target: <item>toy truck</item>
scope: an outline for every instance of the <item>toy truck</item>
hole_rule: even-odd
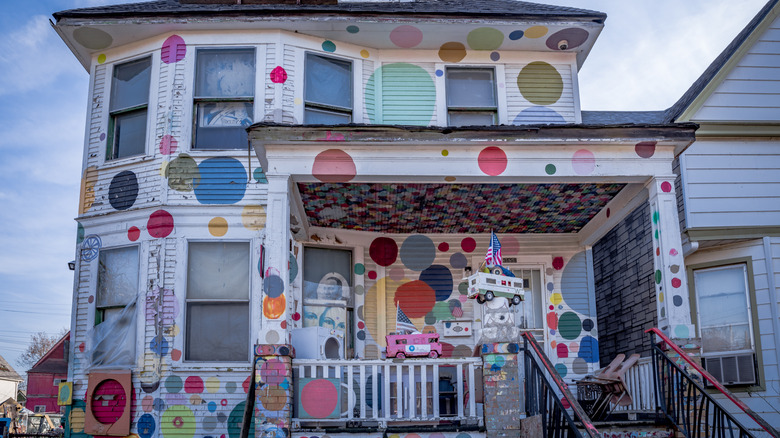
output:
[[[442,347],[439,341],[439,334],[435,333],[425,333],[421,334],[394,335],[386,335],[386,341],[387,345],[386,352],[386,357],[390,358],[394,357],[402,359],[408,357],[423,356],[433,358],[439,357],[442,353]]]
[[[481,304],[487,301],[491,301],[496,297],[504,297],[508,299],[512,305],[517,305],[524,300],[524,296],[523,279],[505,275],[500,267],[494,267],[491,272],[478,272],[468,277],[468,298],[475,299]]]

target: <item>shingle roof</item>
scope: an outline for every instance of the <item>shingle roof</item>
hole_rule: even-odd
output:
[[[666,111],[665,121],[670,122],[676,120],[698,96],[729,60],[737,51],[780,0],[770,0],[760,11],[708,67],[702,74],[682,96],[675,104]]]
[[[588,125],[614,125],[637,124],[665,124],[665,111],[660,111],[581,111],[582,123]]]
[[[22,378],[4,358],[0,355],[0,379],[7,380],[22,381]]]
[[[397,15],[418,14],[453,16],[501,16],[507,18],[543,18],[551,20],[567,20],[603,22],[606,18],[606,13],[576,8],[540,4],[511,0],[419,0],[408,2],[345,2],[333,5],[291,4],[235,4],[231,5],[217,4],[182,4],[177,0],[159,0],[147,2],[122,4],[107,6],[66,10],[52,14],[56,19],[67,18],[93,18],[111,16],[142,16],[224,14],[231,15],[235,14],[254,15],[274,13],[320,13]]]

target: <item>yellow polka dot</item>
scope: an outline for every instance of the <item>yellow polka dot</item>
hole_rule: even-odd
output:
[[[441,152],[442,156],[446,156],[444,157],[448,156],[449,153],[448,150],[442,150]]]
[[[222,237],[227,233],[228,227],[227,221],[221,217],[215,217],[209,221],[208,227],[210,234],[216,237]]]
[[[97,60],[99,64],[103,64],[106,60],[106,55],[104,54],[100,54],[97,59]]]
[[[551,302],[555,305],[557,305],[561,303],[562,299],[562,297],[560,293],[553,293],[550,298]]]
[[[216,377],[208,377],[205,382],[205,389],[210,393],[215,393],[219,390],[220,386],[220,382],[218,378]]]
[[[547,34],[548,28],[544,26],[534,26],[524,31],[524,36],[527,38],[538,38],[542,37]]]
[[[300,98],[295,98],[294,100],[294,104],[297,105],[301,105],[302,103],[302,99]]]
[[[659,303],[660,302],[664,302],[664,296],[663,292],[660,292],[658,296]]]
[[[169,165],[169,161],[162,161],[160,169],[160,175],[165,178],[166,176],[167,169]]]
[[[443,179],[448,182],[452,182],[456,181],[456,178],[452,176],[448,176]]]
[[[177,336],[180,332],[180,328],[178,325],[174,324],[172,326],[168,327],[166,331],[166,335],[171,336]]]
[[[69,424],[72,432],[78,433],[82,432],[84,428],[85,418],[85,411],[81,408],[72,408],[70,415]]]
[[[242,222],[244,227],[251,230],[260,230],[264,229],[266,221],[266,215],[265,208],[261,205],[246,205],[242,211]]]
[[[364,58],[368,58],[370,55],[368,51],[364,49],[362,51],[361,49],[360,55]]]

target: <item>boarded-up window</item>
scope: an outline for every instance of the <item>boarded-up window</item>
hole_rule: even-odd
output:
[[[139,283],[139,260],[138,245],[120,248],[102,249],[99,254],[98,261],[98,277],[97,282],[96,305],[95,325],[113,317],[121,312],[123,307],[134,301],[138,293]]]
[[[146,130],[151,72],[151,58],[147,57],[114,66],[111,85],[109,133],[106,158],[108,160],[140,155],[145,152]]]

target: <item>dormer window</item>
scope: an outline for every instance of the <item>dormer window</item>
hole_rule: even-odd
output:
[[[344,124],[352,122],[353,98],[352,63],[342,60],[311,53],[307,53],[305,63],[305,73],[304,96],[305,105],[304,124]]]
[[[246,149],[248,140],[246,128],[251,125],[254,119],[253,109],[255,89],[255,51],[251,48],[244,49],[198,49],[197,54],[194,104],[195,108],[195,124],[193,143],[193,149]]]
[[[116,65],[113,70],[109,110],[110,114],[109,127],[109,133],[106,154],[106,160],[123,158],[138,155],[145,154],[147,118],[151,70],[151,58],[147,57],[125,63]]]
[[[449,126],[480,126],[495,125],[497,121],[497,101],[495,75],[493,68],[447,68],[446,85],[446,90]]]

